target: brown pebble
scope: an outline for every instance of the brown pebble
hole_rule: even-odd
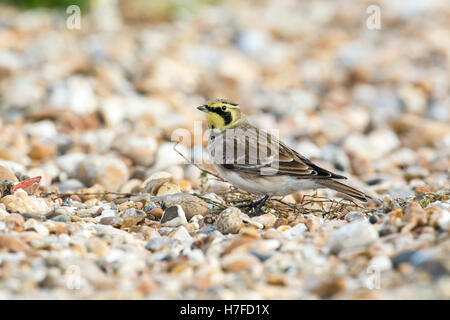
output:
[[[123,223],[123,219],[119,217],[113,216],[111,217],[104,217],[100,219],[100,224],[107,225],[111,225],[115,227],[120,227],[122,224]]]
[[[17,182],[18,180],[16,176],[15,176],[13,172],[6,168],[7,167],[0,166],[0,181],[7,180],[9,180],[13,182]]]
[[[336,294],[345,290],[346,288],[346,284],[345,279],[338,277],[339,278],[335,278],[321,282],[320,284],[313,289],[313,292],[322,298],[328,298]]]
[[[117,208],[118,208],[119,211],[123,211],[130,208],[134,208],[135,207],[135,203],[132,201],[125,201],[127,202],[123,202],[119,204]]]
[[[251,238],[259,239],[260,237],[260,235],[256,229],[251,227],[244,227],[246,228],[242,228],[239,233],[244,236],[253,237]]]
[[[16,252],[28,251],[29,247],[19,236],[15,235],[0,235],[0,248],[4,248],[9,251]]]
[[[22,230],[22,227],[24,223],[24,219],[22,215],[18,214],[9,214],[5,219],[5,223],[8,227],[9,228],[14,231],[19,232]]]
[[[150,209],[149,214],[150,214],[156,218],[156,219],[160,220],[162,216],[164,211],[160,208],[155,208],[151,210]]]
[[[234,255],[229,255],[223,258],[222,263],[223,268],[227,271],[237,273],[235,272],[240,272],[247,269],[250,269],[260,263],[258,259],[254,256],[249,254],[232,254]]]
[[[269,274],[268,276],[267,274],[266,280],[268,284],[280,286],[284,286],[286,285],[286,281],[284,275],[280,274]]]

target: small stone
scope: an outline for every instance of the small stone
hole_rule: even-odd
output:
[[[155,208],[151,210],[147,213],[153,216],[157,219],[160,220],[164,212],[162,209],[163,208]]]
[[[276,230],[281,232],[285,232],[291,229],[291,226],[287,225],[283,225],[279,226]]]
[[[223,267],[226,271],[235,273],[240,272],[244,270],[254,268],[252,267],[256,266],[260,263],[259,259],[254,256],[255,255],[247,254],[229,254],[222,259],[222,265]]]
[[[119,227],[123,224],[123,220],[121,217],[113,216],[111,217],[104,217],[100,219],[100,224],[106,225],[110,225],[115,227]]]
[[[242,212],[238,208],[234,207],[230,207],[221,212],[216,222],[218,230],[223,234],[227,234],[231,233],[234,234],[238,233],[241,227],[242,223]]]
[[[85,188],[84,184],[78,180],[76,179],[69,179],[57,184],[57,186],[60,192],[63,193],[70,192],[74,192],[81,189]]]
[[[180,205],[176,205],[170,207],[165,210],[161,218],[161,225],[167,227],[176,227],[181,225],[187,223],[186,217],[183,209]]]
[[[110,251],[108,246],[106,242],[100,238],[94,237],[87,243],[87,249],[95,254],[99,257],[103,257],[104,256]]]
[[[19,236],[15,235],[9,235],[4,234],[6,235],[0,235],[0,248],[4,248],[8,251],[17,252],[28,251],[29,247]]]
[[[163,184],[167,182],[171,182],[173,178],[171,174],[167,172],[161,171],[162,172],[157,172],[153,174],[146,180],[142,183],[142,188],[145,193],[148,193],[152,195],[157,195],[155,194],[159,191],[158,190]]]
[[[126,227],[130,227],[135,225],[142,221],[146,216],[145,212],[141,210],[138,210],[134,208],[128,208],[119,215],[123,219],[122,228]]]
[[[217,225],[213,224],[208,224],[199,229],[197,233],[202,234],[210,235],[211,234],[217,231],[218,231]]]
[[[265,214],[255,217],[252,218],[253,221],[259,223],[263,225],[264,229],[270,229],[275,223],[277,219],[278,218],[274,215],[270,213],[266,214]]]
[[[28,196],[25,190],[19,189],[13,195],[9,195],[1,198],[0,202],[4,204],[8,212],[14,212],[25,213],[38,214],[46,214],[52,210],[44,198],[39,198],[32,196]]]
[[[379,220],[378,216],[376,214],[372,214],[369,218],[369,222],[372,224],[376,224]]]
[[[158,208],[161,208],[156,204],[153,202],[149,201],[147,202],[146,202],[143,208],[143,209],[146,213],[150,213],[151,210]]]
[[[51,220],[57,222],[62,222],[67,223],[71,222],[71,220],[69,216],[65,215],[59,215],[57,216],[56,216],[50,219]]]
[[[303,223],[299,223],[293,227],[292,228],[285,231],[284,234],[288,235],[295,238],[296,237],[298,237],[308,230],[307,226]]]
[[[83,160],[77,165],[79,179],[86,185],[91,186],[95,184],[99,184],[112,191],[118,191],[123,184],[127,181],[129,175],[128,168],[122,160],[110,156],[90,155]]]
[[[324,281],[323,281],[317,286],[313,289],[313,293],[317,294],[319,296],[324,299],[329,298],[334,295],[340,292],[345,290],[347,286],[346,284],[346,280],[344,278],[338,277],[339,278],[334,278]]]
[[[56,158],[56,163],[59,168],[70,177],[75,177],[77,173],[77,167],[80,162],[87,157],[86,156],[86,155],[82,153],[69,153],[62,156]]]
[[[331,236],[328,241],[328,246],[331,253],[338,253],[344,249],[351,249],[360,247],[364,247],[373,243],[378,239],[378,234],[375,228],[370,224],[364,221],[356,220],[345,225],[341,227],[336,231]]]
[[[219,193],[224,193],[232,189],[233,186],[230,183],[213,179],[210,179],[205,183],[204,188],[209,192],[214,194]]]
[[[7,168],[3,166],[0,166],[0,181],[9,180],[13,182],[13,183],[18,182],[18,180],[14,173],[10,170]]]
[[[429,171],[424,168],[417,166],[411,166],[407,168],[404,174],[406,180],[418,179],[422,179],[429,175]]]
[[[31,145],[31,148],[27,155],[32,159],[41,161],[43,160],[51,157],[55,154],[56,150],[57,150],[56,145],[50,144],[45,144],[37,142],[36,142]]]
[[[260,237],[260,235],[257,229],[249,227],[243,227],[245,228],[241,228],[239,232],[240,235],[252,238],[259,239]]]
[[[358,220],[366,220],[366,219],[365,215],[361,212],[357,211],[353,211],[348,213],[345,215],[345,220],[348,222],[350,222]]]
[[[204,217],[200,215],[197,215],[193,217],[189,220],[189,225],[191,225],[193,230],[196,230],[200,229],[200,223],[204,218]]]
[[[189,240],[192,240],[192,238],[189,234],[185,227],[181,226],[180,226],[171,234],[168,236],[171,238],[176,239],[183,243]]]
[[[126,209],[133,208],[135,207],[135,203],[132,201],[127,201],[125,202],[124,202],[117,206],[117,209],[120,211],[125,211]]]
[[[205,201],[197,197],[187,193],[179,193],[175,194],[171,194],[159,197],[155,197],[153,200],[157,202],[161,202],[163,204],[167,207],[176,205],[180,205],[183,209],[185,213],[187,219],[191,219],[194,215],[201,215],[203,216],[207,214],[209,210],[208,205]]]
[[[146,249],[152,251],[157,251],[163,248],[172,246],[173,244],[177,242],[177,241],[178,240],[164,236],[160,237],[152,238],[145,246]]]
[[[273,229],[270,229],[266,231],[261,236],[265,239],[274,239],[279,240],[281,239],[280,235],[281,234]]]
[[[168,182],[164,182],[159,188],[157,194],[157,196],[162,196],[172,194],[176,194],[181,192],[181,190],[180,186],[174,183]]]
[[[37,232],[39,234],[43,236],[48,236],[49,234],[49,230],[41,223],[36,220],[32,219],[29,219],[24,223],[23,228],[25,230],[33,230]]]
[[[22,215],[18,214],[9,214],[9,215],[5,217],[4,221],[7,227],[12,230],[19,232],[22,230],[22,227],[25,221]]]
[[[135,193],[139,192],[142,184],[142,181],[139,179],[131,179],[125,183],[120,189],[120,192],[123,193]]]
[[[132,160],[134,164],[142,166],[149,166],[153,164],[158,146],[157,140],[152,136],[139,136],[134,134],[130,136],[126,135],[116,141],[114,145],[115,149],[116,149],[124,155],[128,157]]]

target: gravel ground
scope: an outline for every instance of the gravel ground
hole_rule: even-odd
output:
[[[0,11],[0,182],[3,187],[0,202],[0,298],[75,299],[450,299],[450,205],[449,201],[450,135],[450,8],[447,1],[380,1],[381,30],[366,28],[368,1],[233,1],[208,3],[198,0],[187,0],[185,9],[157,0],[151,10],[138,1],[117,1],[118,6],[98,6],[82,17],[80,30],[66,28],[67,13],[54,11],[23,11],[2,5]],[[308,191],[267,202],[263,215],[253,218],[233,206],[255,198],[201,171],[199,167],[211,170],[211,164],[190,165],[178,152],[187,156],[192,150],[195,160],[203,156],[201,145],[187,142],[174,148],[173,133],[205,127],[203,115],[194,108],[209,98],[224,97],[239,102],[253,124],[266,129],[279,129],[280,137],[289,145],[326,168],[346,174],[354,186],[360,186],[378,198],[366,206],[346,200],[329,190]],[[26,183],[32,177],[41,177],[40,182]]]

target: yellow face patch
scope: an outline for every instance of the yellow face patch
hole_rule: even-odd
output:
[[[224,120],[221,116],[216,113],[212,112],[207,112],[206,119],[207,117],[208,126],[209,128],[214,129],[222,130],[224,129],[221,129],[225,127]]]
[[[239,121],[242,117],[241,111],[238,105],[229,101],[222,99],[215,99],[198,108],[200,110],[207,114],[207,119],[209,128],[216,129],[222,131],[234,127]]]

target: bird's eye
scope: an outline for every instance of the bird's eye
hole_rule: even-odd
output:
[[[227,107],[226,106],[222,106],[221,109],[222,111],[226,111]]]

